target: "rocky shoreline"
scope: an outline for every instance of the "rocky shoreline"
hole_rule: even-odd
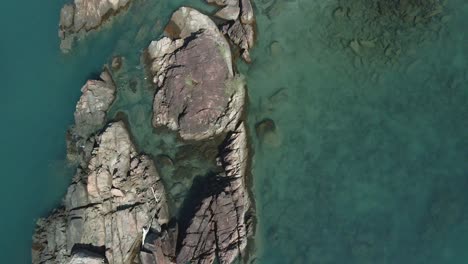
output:
[[[171,206],[162,178],[152,156],[140,152],[132,140],[131,129],[124,122],[106,116],[115,100],[118,90],[111,71],[106,66],[99,80],[90,80],[82,87],[82,94],[75,111],[75,123],[69,130],[67,136],[68,160],[78,168],[60,208],[55,209],[47,218],[39,219],[33,239],[32,263],[215,263],[233,263],[236,259],[244,258],[248,240],[254,234],[254,204],[247,184],[250,159],[245,117],[246,92],[243,77],[236,72],[231,47],[245,60],[250,61],[249,49],[253,47],[255,22],[251,3],[247,0],[215,1],[207,0],[208,3],[220,5],[220,10],[214,15],[226,21],[216,24],[211,18],[192,8],[182,7],[175,11],[165,30],[165,37],[151,42],[145,53],[146,73],[155,88],[152,123],[154,128],[168,128],[179,135],[181,141],[222,142],[215,147],[217,170],[201,179],[203,188],[190,203],[192,207],[183,207],[188,219],[178,219]],[[73,34],[98,28],[108,17],[127,5],[131,1],[89,0],[76,0],[72,8],[68,5],[62,9],[60,25],[62,44],[74,38]]]
[[[74,0],[74,3],[64,5],[64,6],[61,10],[58,35],[61,41],[60,48],[65,54],[71,50],[76,39],[85,36],[89,31],[98,29],[102,24],[108,21],[110,17],[117,15],[121,11],[129,6],[132,0]]]

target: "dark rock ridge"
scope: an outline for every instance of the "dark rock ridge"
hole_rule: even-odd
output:
[[[148,52],[153,83],[158,86],[153,105],[153,126],[166,126],[173,130],[177,130],[184,140],[204,140],[221,135],[227,135],[224,143],[220,148],[219,162],[222,172],[208,177],[204,184],[211,187],[194,209],[194,214],[186,227],[181,226],[177,259],[177,263],[213,263],[216,258],[219,263],[231,263],[244,252],[247,242],[250,205],[245,182],[248,153],[246,131],[244,125],[240,120],[245,102],[245,89],[243,81],[234,73],[231,51],[228,43],[211,19],[194,9],[183,7],[174,13],[166,29],[166,33],[170,36],[151,43]]]
[[[59,28],[59,36],[61,40],[60,48],[64,52],[70,51],[76,38],[94,29],[96,29],[111,16],[114,15],[129,4],[131,0],[74,0],[74,3],[65,5],[61,10]]]
[[[222,32],[240,49],[241,57],[247,62],[251,62],[250,54],[249,50],[254,47],[255,39],[255,20],[253,7],[250,0],[205,0],[211,4],[216,4],[222,8],[214,15],[227,21],[222,27]]]
[[[185,233],[179,253],[177,257],[177,263],[213,263],[217,256],[219,263],[231,263],[238,257],[242,255],[247,244],[247,238],[250,228],[248,215],[250,207],[250,201],[246,190],[245,183],[246,166],[248,155],[246,134],[244,124],[240,124],[236,131],[230,133],[226,141],[226,145],[222,151],[220,158],[220,162],[225,172],[216,176],[208,181],[208,184],[215,185],[209,191],[206,198],[201,201]]]
[[[107,128],[98,136],[87,168],[79,169],[68,190],[62,208],[57,210],[47,218],[38,220],[37,229],[33,239],[33,263],[130,263],[139,252],[145,230],[159,234],[165,232],[164,227],[169,221],[169,216],[164,188],[151,159],[147,156],[138,154],[123,123],[119,122],[109,124]]]
[[[209,138],[235,129],[243,109],[245,93],[243,79],[233,73],[231,53],[229,44],[211,19],[193,8],[183,7],[174,13],[166,30],[170,33],[172,38],[166,37],[151,43],[148,49],[148,55],[151,61],[150,71],[153,76],[153,82],[159,87],[154,99],[153,112],[153,123],[154,127],[165,126],[173,130],[178,130],[182,138],[186,140],[200,140]]]

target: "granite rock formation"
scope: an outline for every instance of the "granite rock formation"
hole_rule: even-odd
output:
[[[88,136],[104,126],[106,117],[106,113],[115,99],[115,95],[116,87],[109,72],[106,68],[100,76],[101,80],[88,80],[86,84],[81,89],[82,94],[76,106],[76,109],[74,115],[75,121],[74,132],[81,137],[88,137]]]
[[[116,87],[111,75],[106,67],[100,76],[101,80],[88,80],[84,86],[81,89],[82,94],[76,106],[76,109],[74,115],[75,119],[75,123],[69,130],[67,136],[68,159],[73,162],[86,166],[88,160],[89,160],[92,148],[95,140],[92,136],[105,125],[107,112],[115,99]]]
[[[67,52],[71,50],[73,43],[77,37],[97,28],[110,17],[116,14],[130,3],[130,0],[74,0],[74,3],[64,5],[60,13],[59,34],[61,41],[60,47],[63,52]]]
[[[154,99],[153,110],[154,114],[153,123],[154,127],[165,126],[173,130],[178,130],[181,137],[186,140],[203,140],[233,130],[238,122],[243,108],[245,93],[243,79],[233,73],[231,53],[229,44],[211,19],[193,8],[183,7],[174,13],[166,29],[171,38],[165,37],[160,40],[152,42],[147,50],[150,61],[150,71],[153,76],[153,82],[159,87]]]
[[[164,187],[151,158],[138,152],[125,125],[122,121],[108,123],[107,113],[115,99],[116,85],[106,67],[99,80],[89,80],[82,89],[82,95],[76,107],[74,124],[69,130],[67,143],[69,159],[77,163],[77,171],[60,208],[54,210],[47,218],[39,219],[33,239],[32,255],[34,264],[68,263],[72,264],[91,263],[129,264],[134,263],[148,264],[199,263],[213,264],[216,258],[220,264],[229,264],[243,256],[252,227],[252,209],[246,185],[246,178],[249,155],[246,128],[242,119],[246,93],[243,78],[235,72],[230,46],[224,35],[209,17],[192,8],[182,7],[174,13],[166,29],[167,36],[151,43],[146,53],[149,64],[148,72],[157,88],[153,103],[153,126],[164,126],[179,133],[182,139],[179,143],[184,144],[189,140],[211,149],[214,173],[203,177],[206,192],[197,193],[198,198],[186,208],[191,212],[186,219],[175,220],[170,213]],[[110,10],[117,11],[120,4],[128,1],[97,1],[75,0],[75,6],[62,9],[61,30],[73,28],[77,16],[74,12],[82,8],[96,13],[78,14],[78,21],[86,21],[77,31],[95,28],[104,17],[92,14],[109,15]],[[230,5],[234,8],[223,11],[226,19],[241,21],[246,9],[242,1],[232,0],[214,0],[216,4]],[[111,9],[106,9],[109,2],[114,4]],[[170,158],[167,162],[173,164]]]
[[[234,74],[232,56],[227,41],[210,18],[191,8],[182,7],[174,13],[166,29],[167,37],[152,42],[148,49],[148,54],[153,83],[158,86],[153,105],[153,126],[166,126],[173,130],[177,130],[184,140],[204,140],[218,136],[227,138],[220,147],[219,162],[222,172],[205,177],[206,193],[200,194],[203,198],[196,204],[191,217],[186,226],[181,226],[179,238],[180,244],[177,250],[177,263],[213,263],[216,257],[221,264],[231,263],[243,253],[247,243],[250,207],[250,203],[245,183],[248,152],[246,131],[243,123],[240,119],[245,101],[245,88],[241,79]]]
[[[164,188],[151,159],[147,156],[138,154],[123,123],[111,123],[97,138],[87,169],[79,169],[68,190],[62,207],[47,218],[40,220],[34,237],[33,254],[33,263],[105,263],[129,263],[139,254],[140,246],[144,237],[143,229],[154,234],[161,234],[165,232],[164,226],[169,222],[169,216]],[[157,237],[160,243],[161,238]]]
[[[247,62],[251,62],[250,54],[249,50],[254,46],[255,40],[255,20],[253,7],[250,0],[205,0],[211,4],[216,4],[222,8],[214,15],[227,21],[222,27],[222,32],[240,49],[241,57]]]

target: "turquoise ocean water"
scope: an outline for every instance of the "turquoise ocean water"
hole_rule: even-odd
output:
[[[344,25],[334,17],[338,1],[287,0],[279,1],[256,0],[258,44],[253,52],[251,65],[238,65],[247,79],[249,94],[249,120],[254,152],[253,174],[258,223],[256,238],[256,263],[274,264],[279,263],[437,263],[458,264],[468,263],[468,65],[468,2],[461,0],[448,0],[440,16],[428,25],[398,31],[394,39],[399,44],[391,47],[392,53],[362,50],[358,54],[348,45],[358,24]],[[29,263],[31,238],[35,219],[58,205],[73,172],[65,163],[65,130],[73,120],[74,106],[86,79],[97,76],[103,64],[116,54],[123,54],[131,68],[125,71],[138,76],[140,51],[159,35],[171,12],[184,3],[202,7],[200,1],[162,1],[138,0],[123,18],[117,19],[98,34],[92,34],[69,55],[60,54],[57,35],[58,12],[65,1],[28,1],[11,1],[3,5],[0,18],[3,26],[0,48],[2,89],[0,108],[3,113],[0,160],[2,171],[0,234],[0,259],[2,263]],[[128,114],[137,142],[149,148],[147,118],[151,101],[144,92],[133,97],[119,98],[115,106]],[[263,141],[255,137],[255,123],[267,117],[276,123],[276,133]],[[128,80],[122,76],[123,91]]]

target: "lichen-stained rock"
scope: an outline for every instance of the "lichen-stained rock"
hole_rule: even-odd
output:
[[[40,219],[34,236],[33,263],[88,263],[82,258],[92,258],[97,261],[103,260],[107,263],[128,263],[137,257],[142,241],[143,229],[163,231],[160,227],[169,223],[169,215],[164,188],[151,159],[144,155],[138,155],[123,122],[117,122],[109,125],[102,134],[97,137],[96,144],[87,168],[83,171],[79,170],[68,190],[64,202],[64,208],[45,219]],[[96,255],[83,254],[83,251],[90,251]],[[76,254],[82,252],[81,256]]]
[[[130,3],[130,0],[74,0],[74,3],[65,5],[61,10],[59,28],[59,36],[61,40],[61,49],[63,52],[67,52],[71,49],[77,35],[86,33],[91,30],[96,29],[111,16],[114,15]]]
[[[220,156],[221,164],[225,171],[225,174],[220,174],[209,180],[208,184],[213,185],[206,197],[202,200],[185,233],[180,251],[177,258],[177,263],[213,263],[216,255],[221,263],[231,263],[244,252],[247,243],[248,229],[248,213],[250,205],[245,183],[245,178],[248,154],[246,134],[244,125],[240,124],[236,131],[232,132],[225,143],[225,146]]]
[[[234,129],[238,122],[243,109],[245,94],[243,78],[234,75],[232,67],[232,59],[229,44],[211,19],[194,9],[186,7],[182,7],[174,13],[166,29],[171,38],[166,37],[151,43],[148,49],[148,56],[151,61],[150,69],[154,82],[159,88],[155,95],[153,106],[153,123],[155,127],[166,126],[173,130],[178,130],[181,137],[187,140],[200,140],[209,138]]]

